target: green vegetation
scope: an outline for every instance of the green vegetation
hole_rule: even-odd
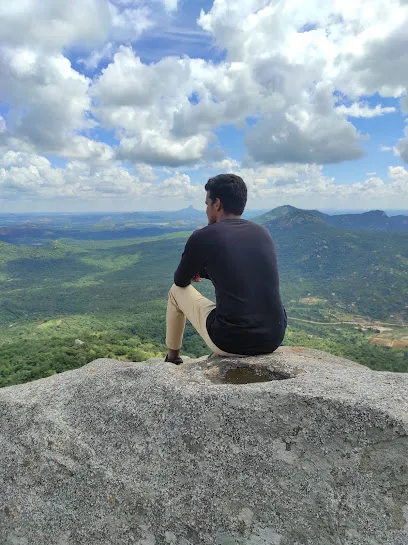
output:
[[[165,354],[165,312],[167,296],[188,232],[169,233],[158,237],[121,239],[98,237],[98,241],[84,237],[54,239],[49,230],[38,247],[0,243],[0,386],[20,383],[76,368],[100,357],[137,361]],[[407,323],[408,279],[408,235],[404,233],[349,231],[330,226],[309,214],[293,216],[293,210],[264,222],[276,242],[280,266],[282,294],[290,319],[285,344],[313,347],[358,361],[375,369],[408,371],[408,329],[389,327],[385,332],[369,330],[366,326],[377,319],[399,325]],[[209,352],[192,327],[188,325],[182,353],[193,356],[203,355]],[[195,286],[207,296],[214,298],[211,282],[205,281]],[[321,325],[308,322],[333,322],[333,325]],[[336,324],[351,320],[356,324]],[[398,333],[398,344],[392,341]]]
[[[270,231],[277,246],[284,299],[291,314],[297,308],[299,299],[310,296],[325,299],[324,311],[332,310],[350,312],[380,320],[395,321],[392,316],[399,315],[404,322],[408,320],[408,310],[406,306],[408,299],[408,233],[398,233],[358,231],[348,231],[330,226],[315,217],[311,222],[307,221],[308,214],[298,214],[293,217],[284,216],[265,225]],[[316,312],[308,309],[308,315],[317,317]]]

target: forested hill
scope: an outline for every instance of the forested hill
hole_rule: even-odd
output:
[[[0,386],[30,380],[79,366],[99,357],[112,357],[140,361],[164,352],[166,297],[190,231],[171,233],[152,238],[109,238],[109,229],[92,232],[85,230],[81,238],[57,238],[59,231],[50,229],[40,246],[0,243]],[[290,320],[285,343],[318,348],[362,362],[379,369],[408,371],[408,233],[340,229],[329,224],[322,218],[310,212],[280,209],[263,224],[270,230],[276,244],[279,262],[282,296]],[[197,356],[207,353],[206,347],[189,325],[183,347],[185,354]],[[376,338],[363,329],[374,320],[389,322],[395,327]],[[205,296],[214,297],[211,282],[205,281],[196,286]],[[102,232],[109,240],[91,240]],[[336,325],[343,320],[352,320],[352,325]]]
[[[379,319],[387,319],[391,314],[398,313],[406,320],[408,315],[408,233],[349,231],[328,225],[324,220],[308,212],[295,210],[269,220],[264,225],[271,233],[277,247],[283,290],[289,288],[290,294],[300,297],[306,292],[326,299],[334,307],[340,304],[353,309],[360,314]]]
[[[287,216],[296,221],[296,216],[300,222],[305,214],[312,215],[335,227],[351,230],[390,231],[391,232],[408,232],[408,216],[401,215],[389,216],[383,211],[379,210],[375,210],[362,213],[329,215],[316,210],[302,210],[292,206],[288,205],[278,207],[252,220],[258,223],[264,225],[271,221]]]

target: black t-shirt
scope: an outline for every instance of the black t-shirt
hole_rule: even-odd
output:
[[[216,346],[225,352],[253,355],[272,352],[282,343],[286,327],[286,314],[280,297],[278,267],[275,247],[271,235],[264,227],[243,219],[225,219],[220,222],[212,224],[194,232],[187,241],[182,258],[174,276],[174,283],[182,288],[189,285],[193,276],[197,274],[212,281],[215,288],[216,300],[216,309],[209,314],[207,321],[207,329],[210,337]]]

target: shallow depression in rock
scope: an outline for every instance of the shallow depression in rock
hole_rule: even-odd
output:
[[[224,384],[244,384],[288,379],[293,377],[288,373],[277,371],[272,371],[266,368],[258,368],[246,366],[241,366],[228,369],[225,374],[219,377],[219,381]]]

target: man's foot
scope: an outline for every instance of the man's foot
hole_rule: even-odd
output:
[[[178,356],[174,358],[171,359],[169,355],[170,354],[167,354],[165,360],[163,361],[168,362],[178,365],[182,364],[183,362],[182,358]]]

